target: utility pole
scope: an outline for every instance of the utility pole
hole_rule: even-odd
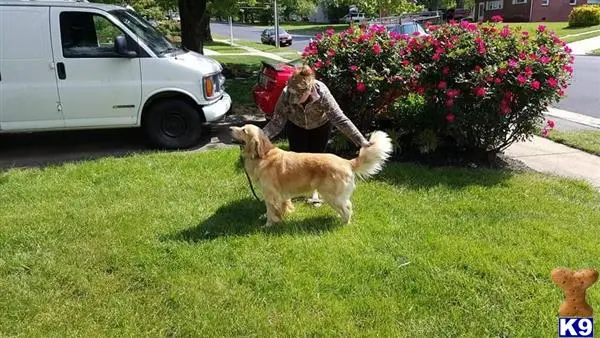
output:
[[[233,41],[233,33],[232,22],[232,18],[233,17],[229,16],[230,35],[230,43],[233,47],[234,42]]]
[[[280,48],[279,28],[278,9],[277,4],[277,0],[274,0],[274,12],[275,32],[275,40],[276,48]]]

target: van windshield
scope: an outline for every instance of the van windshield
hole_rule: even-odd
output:
[[[160,32],[144,19],[135,12],[130,10],[114,10],[109,12],[120,21],[128,28],[136,34],[148,47],[152,49],[154,53],[160,56],[161,55],[178,50],[179,49]]]

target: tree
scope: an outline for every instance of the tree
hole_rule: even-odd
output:
[[[365,13],[368,16],[376,16],[382,13],[388,13],[388,15],[397,15],[418,10],[421,7],[409,0],[323,0],[323,3],[328,6],[332,6],[336,7],[343,6],[350,6],[354,5],[358,7],[360,11]]]
[[[190,50],[203,54],[203,46],[208,37],[209,41],[213,39],[210,35],[210,15],[207,10],[207,0],[178,0],[178,5],[180,17],[182,46]]]

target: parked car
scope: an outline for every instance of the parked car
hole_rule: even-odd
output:
[[[275,105],[293,72],[295,68],[302,64],[302,59],[297,59],[286,63],[271,63],[264,61],[262,62],[263,68],[259,74],[258,81],[254,86],[252,92],[254,100],[257,106],[265,116],[266,119],[271,119],[274,112]]]
[[[275,34],[275,29],[264,29],[261,34],[261,42],[264,44],[271,44],[276,45]],[[279,36],[280,46],[288,46],[292,45],[293,39],[291,35],[283,28],[279,26]]]
[[[224,78],[221,65],[213,59],[194,52],[178,48],[137,13],[120,6],[83,2],[59,1],[11,1],[1,0],[0,5],[0,51],[0,133],[13,133],[55,130],[142,127],[151,143],[162,148],[184,148],[194,145],[202,135],[202,124],[220,120],[231,108],[231,98],[224,90]]]
[[[399,24],[387,25],[387,29],[390,33],[394,32],[398,34],[405,35],[413,35],[416,31],[421,35],[427,36],[428,34],[426,30],[424,29],[422,25],[417,22],[411,21]]]

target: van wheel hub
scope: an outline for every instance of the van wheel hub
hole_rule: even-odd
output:
[[[184,118],[178,114],[174,113],[166,114],[167,115],[163,118],[162,125],[162,131],[167,135],[174,138],[179,137],[184,134],[187,128],[186,122]]]

